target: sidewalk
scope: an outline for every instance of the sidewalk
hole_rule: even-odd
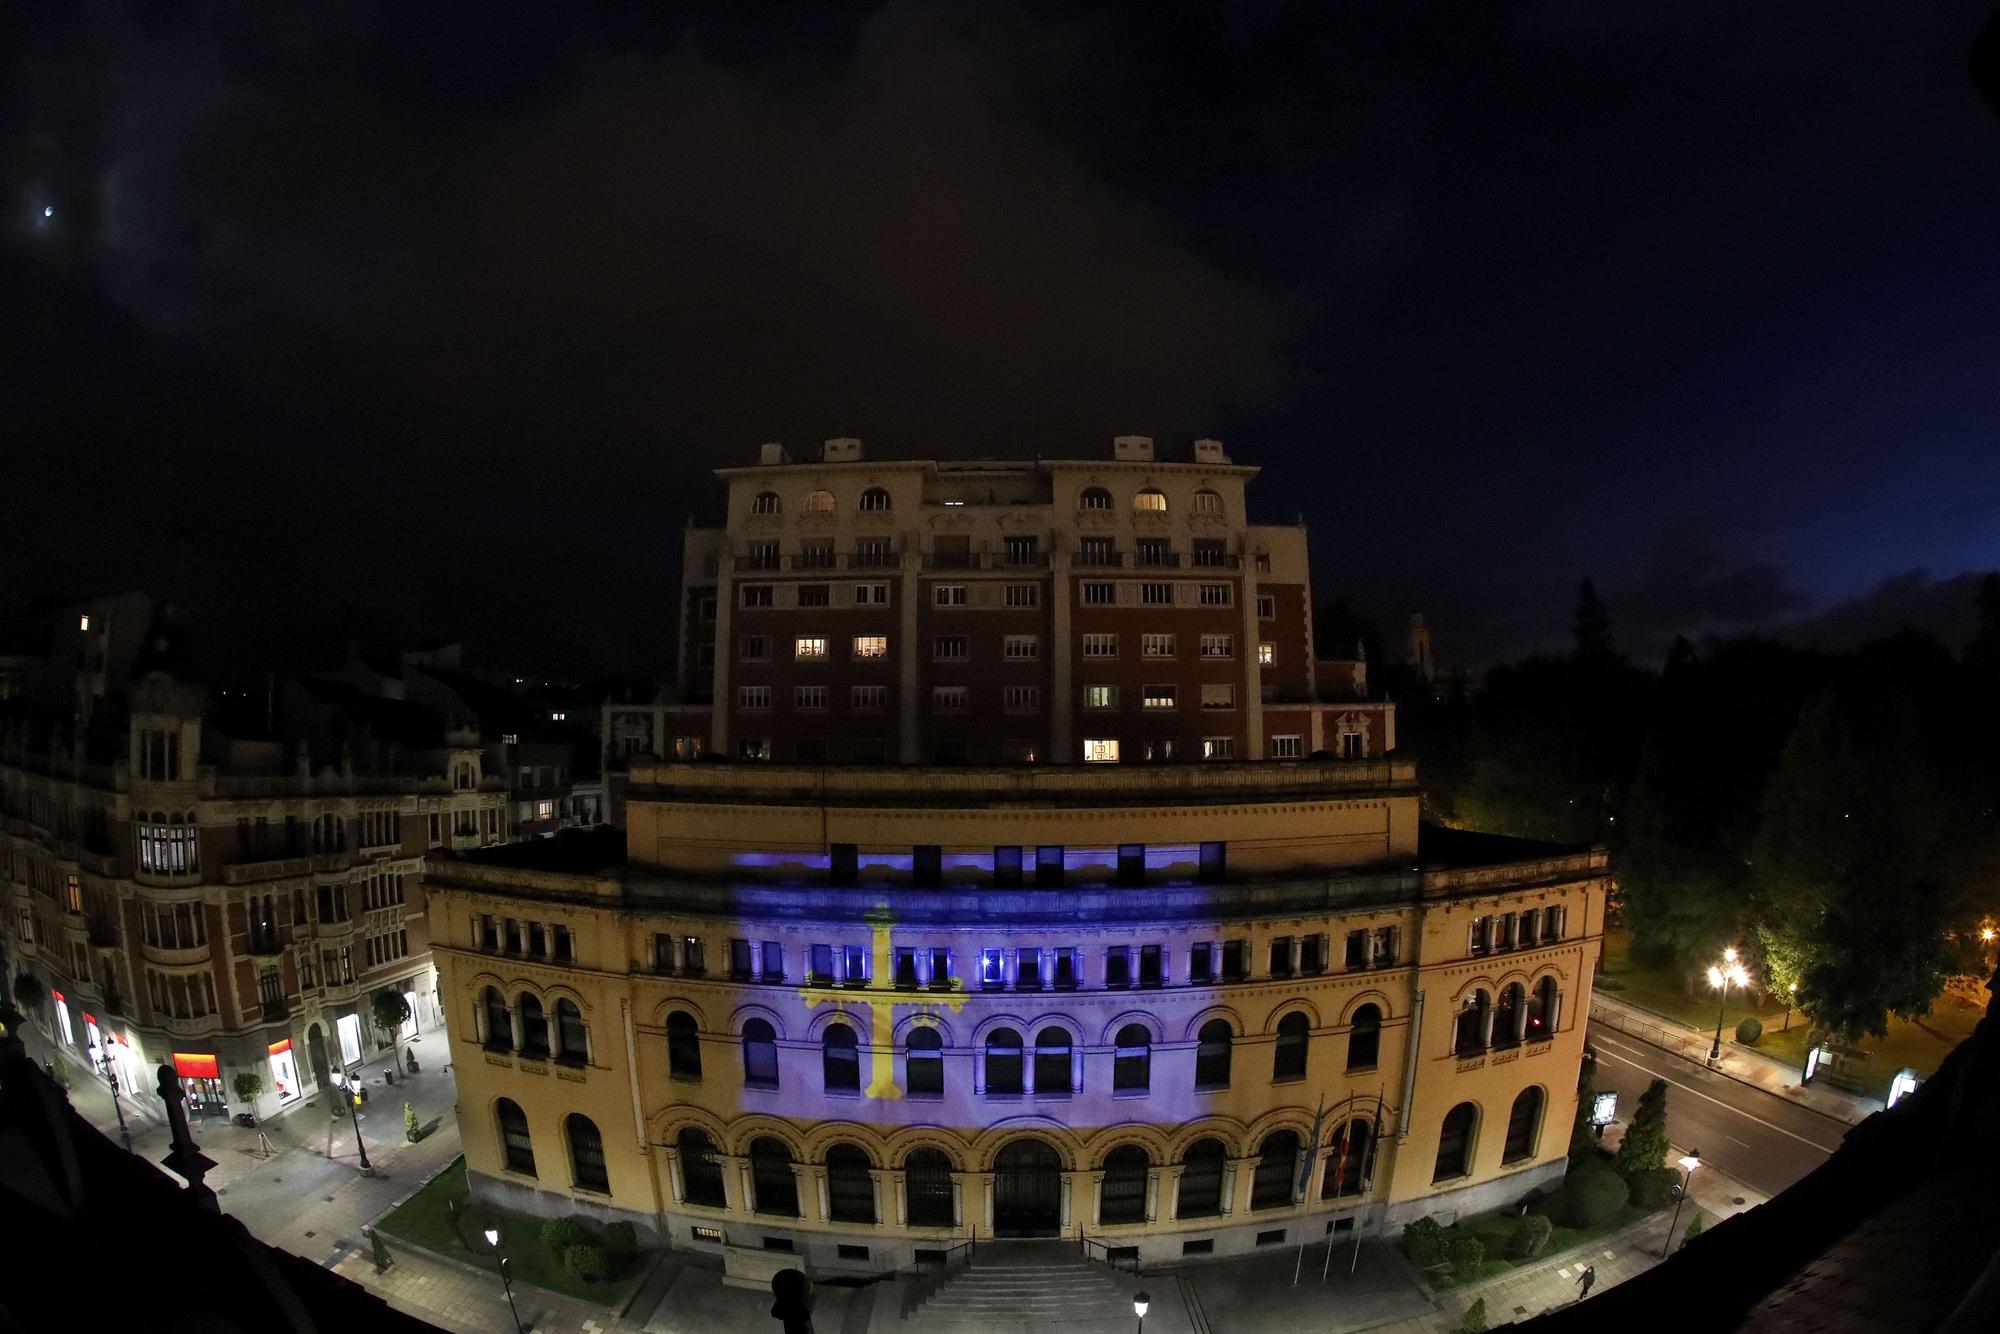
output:
[[[1717,1068],[1720,1073],[1851,1125],[1885,1108],[1882,1101],[1819,1084],[1800,1086],[1799,1071],[1789,1064],[1725,1039]],[[1591,1019],[1672,1052],[1705,1066],[1714,1036],[1606,993],[1592,993]]]

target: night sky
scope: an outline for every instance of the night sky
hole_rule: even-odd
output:
[[[1387,620],[1423,608],[1444,662],[1472,666],[1561,639],[1581,575],[1607,589],[1620,642],[1645,652],[1674,629],[1742,630],[1878,608],[1925,617],[1964,594],[1963,572],[2000,565],[2000,125],[1965,73],[1988,2],[1382,4],[982,5],[507,6],[9,5],[0,19],[5,246],[0,246],[0,603],[163,583],[181,527],[192,530],[194,623],[211,646],[336,625],[409,638],[465,635],[493,664],[587,676],[669,672],[682,523],[716,514],[715,466],[753,461],[758,442],[860,435],[874,457],[1106,456],[1114,433],[1219,437],[1264,471],[1261,518],[1309,521],[1321,588]]]

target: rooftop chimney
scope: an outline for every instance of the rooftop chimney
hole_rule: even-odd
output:
[[[824,441],[821,453],[821,461],[825,463],[841,463],[862,461],[863,455],[863,445],[861,440],[856,438],[835,438]]]
[[[768,442],[760,445],[759,464],[766,466],[787,464],[792,462],[782,443]]]
[[[1194,461],[1198,463],[1227,464],[1230,460],[1223,443],[1217,439],[1204,438],[1194,441]]]
[[[1128,435],[1114,438],[1114,460],[1119,461],[1150,462],[1154,461],[1154,442],[1151,437]]]

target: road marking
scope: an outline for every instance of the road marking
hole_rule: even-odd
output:
[[[1796,1133],[1727,1102],[1714,1097],[1700,1089],[1660,1073],[1650,1067],[1613,1054],[1610,1059],[1617,1060],[1649,1075],[1665,1079],[1669,1083],[1729,1111],[1830,1155],[1834,1149]],[[1621,1046],[1600,1036],[1592,1045],[1601,1051],[1607,1046]],[[1625,1051],[1636,1050],[1626,1046]]]

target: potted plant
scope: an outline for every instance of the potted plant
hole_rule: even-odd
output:
[[[417,1142],[420,1137],[419,1121],[411,1103],[406,1101],[403,1110],[403,1116],[407,1141],[413,1143]]]

